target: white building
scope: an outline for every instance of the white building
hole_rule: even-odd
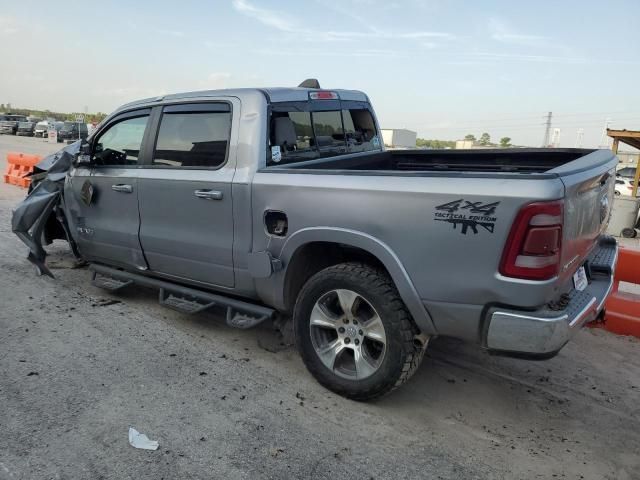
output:
[[[415,148],[416,146],[417,132],[406,129],[381,129],[383,141],[385,146],[391,148]]]
[[[456,140],[455,149],[470,149],[474,148],[475,144],[475,140]]]

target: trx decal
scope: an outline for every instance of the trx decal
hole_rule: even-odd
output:
[[[484,203],[479,201],[473,202],[462,199],[435,206],[434,220],[452,224],[454,231],[460,226],[460,233],[466,235],[470,228],[474,234],[478,234],[478,227],[482,228],[490,233],[494,232],[495,223],[497,219],[494,215],[496,209],[500,202]]]

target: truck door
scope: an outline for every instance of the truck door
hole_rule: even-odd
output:
[[[65,188],[67,192],[65,196],[70,214],[71,228],[75,229],[75,236],[80,251],[86,260],[146,269],[146,265],[138,237],[139,224],[138,203],[138,168],[144,159],[143,147],[148,131],[150,108],[125,113],[113,118],[91,141],[91,163],[89,167],[81,167],[74,170]]]
[[[164,106],[159,119],[156,138],[149,161],[139,172],[140,241],[150,270],[171,277],[215,286],[234,287],[233,244],[232,182],[235,171],[235,149],[231,140],[233,117],[239,115],[240,104],[237,99]]]

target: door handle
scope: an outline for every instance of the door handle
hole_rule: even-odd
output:
[[[221,191],[217,191],[206,189],[202,189],[204,190],[196,190],[194,191],[194,195],[199,198],[210,200],[220,200],[223,198],[223,194]]]
[[[132,193],[133,191],[133,186],[128,184],[115,184],[111,187],[114,191],[118,192],[127,193]]]

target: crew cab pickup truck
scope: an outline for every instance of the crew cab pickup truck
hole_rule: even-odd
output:
[[[0,122],[0,134],[5,134],[16,135],[18,128],[18,124],[21,122],[26,122],[26,117],[22,115],[4,115]]]
[[[293,318],[296,346],[310,372],[324,386],[349,398],[366,400],[388,392],[406,381],[419,365],[430,338],[441,335],[472,341],[492,353],[537,358],[554,356],[580,327],[598,317],[611,286],[617,255],[616,241],[604,235],[613,199],[616,159],[611,151],[576,149],[419,150],[385,151],[369,97],[356,90],[323,90],[314,82],[305,82],[302,87],[208,91],[170,95],[128,103],[107,117],[85,143],[78,142],[42,162],[34,175],[34,189],[14,213],[13,230],[30,246],[30,259],[42,273],[48,273],[41,239],[65,238],[77,256],[89,263],[95,285],[115,291],[133,284],[158,287],[162,304],[188,313],[221,307],[229,324],[244,329],[268,318]]]

